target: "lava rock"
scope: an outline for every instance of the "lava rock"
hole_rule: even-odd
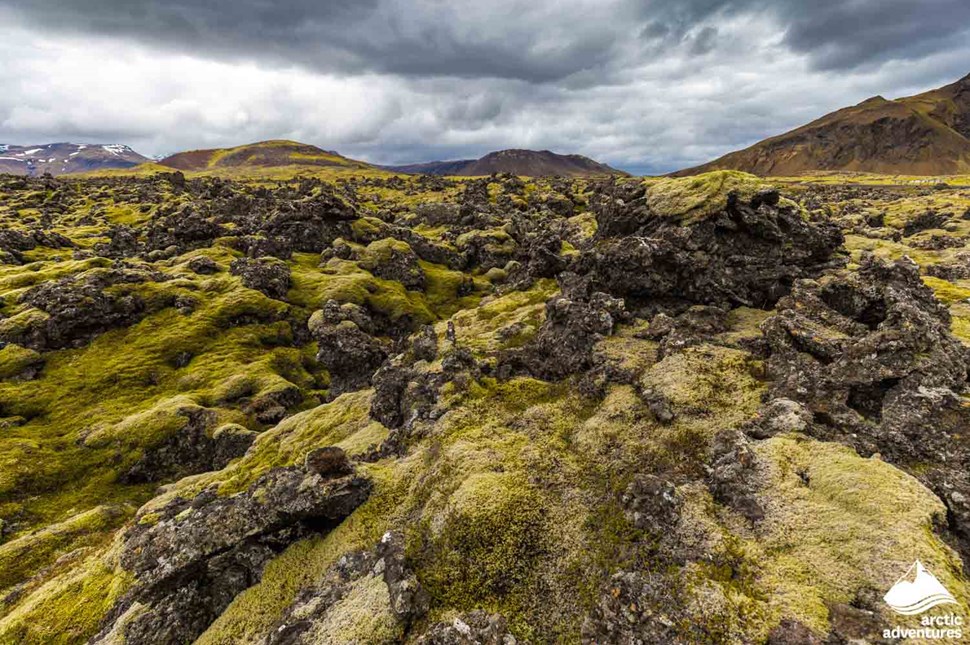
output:
[[[257,260],[246,258],[240,258],[232,261],[230,265],[230,273],[240,277],[244,286],[261,292],[273,299],[284,299],[290,286],[290,269],[284,262],[274,258],[261,258]]]

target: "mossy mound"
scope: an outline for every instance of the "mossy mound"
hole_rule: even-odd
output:
[[[702,220],[724,209],[728,205],[729,196],[733,194],[741,201],[748,201],[759,192],[771,186],[754,175],[736,171],[721,170],[690,177],[661,179],[648,184],[646,196],[651,211],[660,217],[688,224]]]

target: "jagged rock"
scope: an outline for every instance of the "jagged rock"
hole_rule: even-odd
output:
[[[926,250],[943,250],[949,248],[958,248],[966,246],[966,240],[958,237],[947,235],[934,234],[927,238],[911,241],[910,245],[915,248]]]
[[[192,204],[186,204],[177,211],[163,214],[158,212],[153,218],[146,231],[146,249],[151,250],[156,250],[174,246],[181,252],[209,245],[214,239],[227,234],[225,228],[213,221],[206,214],[199,212]]]
[[[453,349],[442,358],[440,370],[418,371],[404,364],[401,355],[389,361],[376,372],[373,381],[374,389],[369,416],[391,429],[406,428],[416,420],[431,418],[441,389],[447,383],[458,389],[466,387],[471,381],[481,377],[481,370],[476,360],[466,348],[459,347]],[[394,447],[400,436],[394,433],[387,448]]]
[[[939,228],[950,218],[947,214],[929,210],[907,221],[903,227],[903,237],[909,237],[926,230]]]
[[[626,316],[623,300],[592,290],[589,280],[566,272],[558,277],[563,294],[551,298],[546,305],[546,319],[533,341],[525,347],[507,352],[502,360],[507,371],[525,371],[539,378],[554,380],[589,369],[593,362],[593,348],[598,340],[612,333],[614,325]]]
[[[321,311],[314,314],[310,319],[309,328],[319,347],[317,358],[331,375],[332,385],[336,392],[354,390],[369,384],[374,373],[388,356],[388,347],[379,340],[367,334],[352,320],[344,320],[336,324],[328,322],[326,313]]]
[[[650,338],[661,341],[657,357],[660,358],[694,345],[709,341],[713,336],[727,330],[727,311],[718,307],[695,305],[675,317],[671,317],[664,313],[659,313],[653,318],[645,335]]]
[[[426,282],[425,275],[418,262],[418,257],[407,244],[391,240],[387,241],[382,240],[368,246],[361,261],[361,266],[380,278],[399,282],[410,290],[424,290]]]
[[[69,278],[45,283],[30,289],[21,296],[20,301],[45,312],[47,316],[35,317],[22,328],[12,327],[2,334],[2,340],[38,350],[77,347],[87,343],[90,339],[111,328],[133,324],[145,313],[145,303],[137,295],[116,295],[105,291],[104,287],[116,282],[128,281],[127,276],[119,272],[106,276],[83,278]]]
[[[459,206],[455,204],[443,202],[429,202],[420,204],[415,207],[415,213],[419,221],[433,227],[448,224],[456,224],[459,220]]]
[[[402,399],[410,381],[414,376],[410,369],[401,366],[390,361],[380,368],[373,377],[374,395],[371,401],[370,416],[388,428],[394,429],[399,427],[404,423],[406,412],[403,408]]]
[[[114,226],[105,233],[109,239],[109,243],[99,243],[95,245],[94,250],[96,254],[104,257],[115,258],[119,258],[130,257],[137,254],[140,248],[137,231],[127,226]]]
[[[441,622],[431,626],[426,632],[419,637],[416,642],[421,645],[516,645],[520,642],[509,632],[506,619],[498,614],[490,615],[480,610],[476,610],[470,613],[457,617],[448,622]]]
[[[290,270],[286,264],[275,258],[262,258],[255,260],[248,258],[239,258],[230,263],[230,274],[239,276],[244,286],[259,291],[272,298],[284,299],[290,286]]]
[[[612,295],[647,304],[667,301],[728,307],[735,305],[757,306],[770,305],[786,294],[796,279],[816,275],[824,269],[842,263],[841,259],[833,256],[843,239],[836,225],[829,222],[807,222],[793,206],[771,205],[771,200],[756,196],[746,203],[730,195],[724,208],[699,219],[683,221],[654,213],[648,197],[642,194],[629,203],[612,201],[596,208],[599,240],[594,248],[584,253],[578,266],[580,271],[589,274],[598,288]]]
[[[321,583],[302,591],[295,600],[284,612],[280,621],[271,628],[263,641],[263,645],[310,645],[348,637],[346,633],[336,634],[333,625],[341,625],[343,630],[348,629],[348,618],[341,612],[362,611],[348,602],[361,590],[376,586],[383,587],[382,593],[370,594],[381,599],[382,605],[365,607],[370,619],[375,621],[382,620],[384,629],[395,629],[402,636],[413,622],[423,617],[428,610],[429,598],[405,560],[403,536],[397,532],[388,532],[374,549],[345,555],[326,572]],[[354,642],[366,642],[369,635],[364,631]],[[359,626],[351,624],[350,629]]]
[[[118,601],[95,644],[114,630],[114,622],[124,620],[120,628],[129,643],[173,644],[193,641],[240,592],[260,579],[264,563],[296,540],[314,531],[326,530],[351,512],[369,496],[370,481],[357,475],[324,476],[301,467],[285,467],[267,472],[241,493],[224,497],[209,489],[190,500],[176,498],[157,511],[141,514],[138,521],[124,534],[120,559],[121,566],[135,576],[136,586]],[[137,613],[125,615],[135,605],[141,605]]]
[[[953,530],[960,534],[965,554],[970,551],[970,517],[952,495],[970,495],[970,447],[963,438],[970,423],[970,411],[962,402],[961,393],[966,390],[970,352],[950,333],[950,314],[920,279],[917,265],[906,259],[891,263],[867,255],[856,273],[797,284],[791,296],[778,303],[778,313],[761,325],[771,351],[767,369],[773,381],[770,397],[794,400],[810,412],[813,420],[805,431],[821,439],[842,441],[864,455],[879,453],[885,459],[910,471],[940,496],[951,510]]]
[[[673,526],[677,522],[681,501],[672,483],[654,475],[645,474],[636,476],[628,486],[622,498],[625,515],[632,525],[639,529],[645,529],[663,532]]]
[[[438,340],[437,335],[433,326],[425,325],[414,338],[411,344],[411,348],[415,359],[430,362],[434,361],[438,353]]]
[[[39,246],[57,249],[75,247],[74,243],[68,238],[58,233],[45,230],[29,230],[25,232],[13,229],[3,228],[0,232],[0,255],[6,257],[9,263],[22,264],[24,260],[23,251],[33,250]]]
[[[752,522],[756,522],[763,518],[764,512],[755,495],[757,488],[757,458],[744,435],[740,431],[726,430],[717,434],[712,446],[710,461],[712,465],[709,484],[715,499],[731,507]]]
[[[310,195],[289,201],[284,201],[278,204],[275,212],[267,218],[263,217],[246,223],[254,228],[251,232],[260,234],[275,241],[276,245],[288,253],[296,251],[318,253],[331,244],[333,240],[347,233],[349,228],[346,224],[360,217],[354,207],[348,203],[322,183],[318,182],[312,185],[308,184],[303,187],[302,191],[312,191]]]
[[[965,279],[970,278],[970,251],[965,251],[956,254],[947,261],[929,265],[923,268],[924,274],[950,281]]]
[[[938,388],[960,391],[966,382],[968,351],[949,333],[949,313],[920,281],[917,266],[905,260],[890,264],[868,256],[859,271],[842,278],[832,278],[819,282],[799,283],[790,298],[778,304],[779,313],[765,321],[762,327],[772,352],[768,369],[775,382],[772,393],[806,404],[820,422],[859,430],[869,424],[906,425],[907,411],[891,404],[904,394],[917,395]]]
[[[351,321],[366,333],[372,335],[377,333],[377,326],[372,316],[361,306],[351,303],[342,303],[331,299],[326,302],[318,315],[312,316],[308,322],[309,329],[312,334],[316,334],[326,325],[337,325],[345,321]]]
[[[213,411],[202,408],[182,408],[177,414],[188,419],[184,426],[162,444],[150,449],[122,475],[121,481],[132,484],[162,481],[222,468],[232,460],[244,454],[257,435],[241,426],[223,426],[213,432],[209,433],[216,420],[216,415]]]
[[[188,264],[189,269],[198,274],[205,275],[213,274],[219,271],[219,267],[217,263],[210,258],[205,256],[198,256],[191,259]]]

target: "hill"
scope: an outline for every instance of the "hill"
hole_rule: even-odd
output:
[[[440,161],[390,167],[386,169],[403,173],[460,176],[485,176],[495,173],[503,172],[523,176],[555,176],[578,177],[610,175],[625,175],[625,173],[581,155],[560,155],[547,150],[539,151],[516,149],[491,152],[479,159],[470,160]]]
[[[970,171],[970,74],[955,83],[915,96],[892,100],[877,96],[851,107],[844,108],[787,133],[767,139],[743,150],[731,153],[704,165],[680,171],[677,175],[688,175],[719,169],[734,169],[765,176],[786,176],[821,170],[833,170],[920,175],[964,174]]]
[[[368,169],[374,169],[369,164],[344,157],[336,152],[323,150],[315,146],[287,140],[271,140],[231,148],[198,150],[177,153],[159,160],[159,165],[187,172],[207,172],[227,170],[278,168],[296,166],[329,167]]]
[[[109,169],[130,168],[149,161],[148,158],[121,144],[92,144],[52,143],[39,145],[23,145],[0,144],[0,173],[31,176],[45,174],[58,175]]]

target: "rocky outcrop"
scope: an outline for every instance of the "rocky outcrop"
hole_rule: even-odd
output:
[[[373,374],[389,355],[387,344],[365,332],[370,320],[357,308],[343,308],[335,303],[329,303],[323,310],[314,313],[308,324],[312,336],[317,340],[319,348],[317,358],[330,374],[332,391],[336,393],[357,389],[369,383]]]
[[[10,318],[6,324],[0,324],[2,340],[39,350],[81,346],[108,329],[131,325],[146,314],[146,305],[138,295],[106,291],[106,286],[147,281],[155,277],[142,272],[113,270],[78,278],[67,278],[42,284],[26,291],[19,300],[44,314],[31,316],[29,311],[21,315],[21,322]]]
[[[154,643],[173,644],[193,641],[239,593],[259,580],[264,564],[292,542],[314,532],[326,531],[353,511],[369,496],[370,482],[354,473],[346,459],[338,456],[327,460],[327,468],[319,468],[319,460],[311,460],[315,469],[299,466],[272,469],[240,493],[226,497],[208,489],[190,499],[176,498],[158,510],[141,513],[122,541],[120,565],[136,577],[136,585],[115,605],[101,634],[94,642],[108,642],[107,636],[120,630],[128,643]]]
[[[39,230],[22,231],[10,228],[2,228],[0,232],[0,261],[11,264],[24,264],[23,252],[35,249],[39,246],[57,249],[76,246],[70,239],[60,234],[51,231]]]
[[[835,254],[842,242],[842,235],[833,223],[807,221],[794,205],[780,203],[778,192],[766,191],[742,200],[735,192],[725,196],[725,205],[691,215],[661,211],[648,192],[630,195],[631,201],[597,200],[596,211],[600,239],[595,247],[583,255],[578,270],[590,275],[598,289],[627,300],[627,304],[656,308],[658,304],[686,307],[692,304],[703,304],[729,308],[739,305],[760,307],[770,305],[788,293],[795,280],[816,275],[841,262]]]
[[[623,300],[593,289],[591,280],[574,274],[565,273],[559,276],[561,295],[555,296],[546,303],[546,319],[533,341],[523,348],[506,352],[501,359],[500,373],[514,373],[523,371],[544,379],[560,379],[568,375],[583,372],[593,366],[593,347],[598,340],[611,334],[615,325],[626,316]]]
[[[122,482],[134,484],[170,480],[189,475],[224,468],[232,459],[242,456],[258,434],[241,426],[230,424],[214,429],[216,415],[213,411],[202,408],[185,408],[178,411],[179,415],[187,418],[185,425],[162,444],[146,451],[121,477]]]
[[[286,264],[275,258],[264,257],[258,259],[240,258],[232,261],[230,265],[230,274],[239,276],[244,286],[259,291],[272,298],[279,299],[284,299],[290,286],[290,270]]]
[[[401,638],[414,621],[423,617],[428,609],[429,598],[405,560],[403,534],[389,531],[374,549],[345,555],[327,571],[320,583],[302,591],[294,602],[284,611],[282,619],[271,628],[263,641],[263,645],[312,645],[333,637],[334,623],[343,623],[345,632],[360,632],[351,642],[367,642],[379,632],[386,638],[394,634]],[[356,624],[347,624],[346,615],[356,613],[359,617]],[[368,599],[367,606],[354,606],[355,602],[364,604],[364,597]]]
[[[970,446],[963,437],[970,424],[970,411],[961,398],[967,387],[970,351],[950,333],[950,314],[921,281],[917,266],[907,259],[889,263],[867,255],[857,272],[797,283],[790,297],[779,302],[778,313],[762,325],[771,353],[767,368],[774,381],[770,395],[789,412],[767,413],[753,424],[752,432],[764,436],[786,426],[850,445],[863,455],[877,454],[916,475],[946,502],[956,532],[962,536],[964,553],[970,552],[970,476]],[[775,420],[787,417],[788,421],[779,425]]]

